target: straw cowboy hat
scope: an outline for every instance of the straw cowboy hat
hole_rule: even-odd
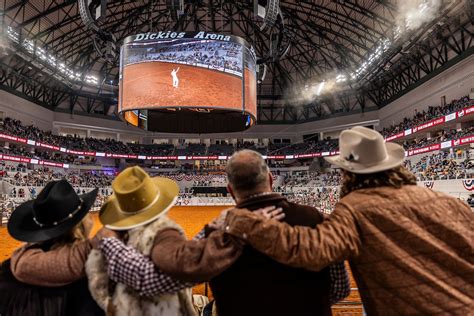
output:
[[[179,188],[176,182],[168,178],[156,177],[150,177],[141,167],[135,166],[126,169],[121,172],[112,183],[113,194],[101,208],[99,216],[101,223],[107,228],[114,230],[127,230],[147,224],[155,220],[166,213],[176,202],[179,192]]]
[[[15,209],[10,218],[8,224],[8,232],[15,239],[26,242],[40,242],[50,240],[60,236],[69,231],[76,225],[81,222],[93,205],[97,195],[98,189],[93,190],[87,194],[77,195],[73,187],[65,180],[49,182],[39,194],[36,199],[25,202],[20,205]]]
[[[405,158],[405,152],[402,146],[394,143],[385,142],[383,136],[376,131],[365,127],[357,126],[353,128],[342,132],[339,139],[339,145],[340,155],[331,157],[324,157],[328,162],[350,172],[358,174],[369,174],[388,170],[401,165]]]

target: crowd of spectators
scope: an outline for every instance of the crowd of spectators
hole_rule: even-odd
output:
[[[237,152],[239,150],[248,149],[256,151],[264,155],[268,153],[268,148],[262,143],[256,143],[252,141],[238,141],[236,147]]]
[[[319,172],[297,171],[290,174],[286,174],[283,178],[283,182],[277,190],[281,192],[286,192],[290,191],[286,188],[299,187],[323,187],[338,186],[341,180],[340,177],[340,173],[337,171],[332,170],[332,171],[323,172]]]
[[[413,117],[409,118],[404,118],[402,122],[383,129],[382,134],[386,137],[402,132],[410,128],[412,128],[421,124],[443,116],[460,110],[466,107],[468,107],[472,104],[468,96],[464,96],[458,100],[454,100],[450,103],[446,105],[436,106],[430,106],[427,110],[419,111],[415,110]]]
[[[338,139],[308,140],[301,143],[292,144],[288,143],[269,143],[268,145],[246,141],[238,141],[235,146],[229,143],[219,143],[208,146],[201,143],[183,143],[177,146],[170,144],[128,144],[111,139],[81,138],[76,135],[61,136],[53,135],[48,131],[43,131],[32,125],[24,125],[19,121],[8,117],[0,121],[0,129],[11,135],[42,142],[51,145],[82,151],[92,151],[127,154],[162,156],[215,156],[223,155],[228,156],[237,150],[250,149],[257,151],[264,155],[308,154],[308,153],[337,151],[338,145]],[[95,157],[84,157],[41,148],[33,148],[27,145],[10,142],[8,148],[0,148],[1,153],[72,164],[92,164],[96,163]],[[472,126],[459,130],[451,130],[432,132],[434,136],[404,140],[403,144],[406,150],[423,147],[451,139],[456,139],[474,133],[474,127]],[[452,103],[449,108],[442,111],[450,111],[459,107],[466,102],[466,97],[460,101]],[[440,110],[436,111],[430,109],[429,113],[445,113]]]
[[[0,179],[11,185],[10,198],[20,200],[34,197],[46,183],[52,180],[66,179],[75,187],[79,194],[84,194],[91,188],[96,187],[100,188],[99,196],[96,202],[95,209],[96,211],[112,191],[110,185],[115,175],[109,175],[102,172],[82,172],[70,170],[66,171],[58,171],[59,169],[43,167],[30,170],[26,164],[20,163],[11,163],[3,161],[0,164]],[[287,197],[289,201],[312,206],[324,213],[330,214],[339,199],[339,188],[341,181],[340,172],[336,170],[315,172],[305,171],[294,171],[290,173],[281,172],[276,178],[274,190]],[[474,170],[469,150],[458,149],[449,151],[441,151],[435,154],[409,159],[405,162],[405,166],[416,175],[419,181],[473,178]],[[228,182],[222,171],[216,172],[212,171],[196,170],[189,173],[182,169],[179,169],[173,173],[162,173],[158,175],[189,181],[189,176],[199,175],[204,180],[191,180],[192,184],[182,188],[179,200],[180,205],[186,205],[195,197],[205,197],[211,199],[217,204],[231,202],[231,198],[215,193],[200,195],[195,193],[193,187],[224,187]],[[8,208],[1,209],[3,218],[8,218]]]
[[[167,46],[156,48],[144,54],[142,49],[135,51],[129,50],[126,59],[126,65],[146,61],[161,61],[177,63],[184,63],[190,65],[202,64],[217,70],[224,69],[232,70],[242,74],[242,64],[241,57],[242,47],[238,44],[230,42],[219,42],[203,44],[199,42],[184,43],[179,45]]]
[[[93,188],[97,187],[102,188],[109,187],[114,177],[100,172],[78,172],[72,171],[64,173],[59,172],[47,167],[39,168],[31,170],[26,168],[25,164],[20,164],[16,166],[9,165],[4,162],[0,165],[0,179],[14,186],[23,187],[43,187],[49,182],[55,180],[65,179],[71,183],[74,187]]]
[[[429,138],[420,138],[416,139],[406,140],[403,143],[404,149],[408,150],[425,147],[431,145],[441,143],[449,140],[453,140],[461,138],[470,135],[474,133],[474,126],[469,127],[458,130],[454,129],[446,130],[442,130],[434,133],[434,135]]]
[[[232,155],[235,150],[233,146],[230,144],[211,144],[208,148],[208,155],[213,156],[228,156]]]
[[[155,156],[171,156],[175,153],[175,148],[173,144],[146,144],[148,145],[140,144],[134,144],[130,143],[128,145],[131,151],[135,154]]]
[[[225,175],[214,175],[208,180],[197,180],[193,181],[193,187],[225,187],[227,184],[227,179]]]
[[[283,143],[276,144],[272,143],[269,144],[267,154],[272,155],[287,155],[288,153],[295,154],[306,154],[318,152],[325,152],[336,151],[338,148],[338,141],[339,140],[335,139],[328,138],[320,141],[316,140],[311,140],[300,143],[293,144]]]
[[[111,139],[99,139],[90,137],[88,138],[82,138],[76,135],[67,135],[65,136],[53,135],[51,131],[44,131],[32,125],[24,125],[21,121],[7,117],[6,119],[0,120],[0,126],[1,130],[18,137],[37,141],[59,147],[77,150],[84,150],[104,152],[125,153],[123,154],[133,153],[130,147],[122,142]]]
[[[175,153],[176,156],[202,156],[206,155],[207,149],[206,145],[204,144],[191,143],[187,145],[181,145],[176,148]]]
[[[87,156],[81,156],[66,154],[58,152],[52,152],[45,149],[39,149],[16,144],[9,144],[9,148],[0,147],[0,153],[10,155],[30,158],[68,164],[85,165],[91,165],[96,164],[97,159],[95,157]]]
[[[415,162],[408,160],[405,162],[405,166],[416,175],[418,179],[422,181],[429,180],[435,180],[458,179],[471,178],[474,174],[474,166],[470,157],[469,151],[466,151],[464,156],[462,153],[456,152],[451,153],[446,151],[441,151],[441,152],[422,157],[419,161]]]
[[[335,187],[322,187],[324,188],[312,189],[308,189],[302,190],[295,192],[289,192],[281,193],[290,201],[296,203],[310,206],[314,207],[323,213],[331,214],[334,209],[336,203],[339,201],[340,197],[339,188]]]
[[[15,203],[5,195],[2,195],[0,198],[1,198],[0,203],[0,226],[6,225],[13,211],[16,207],[18,203]]]

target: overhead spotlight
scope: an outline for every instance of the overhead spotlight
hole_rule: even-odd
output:
[[[325,85],[325,81],[321,82],[318,86],[316,91],[316,95],[319,96],[321,93]]]
[[[347,79],[346,75],[342,74],[338,74],[340,75],[337,75],[336,79],[336,83],[343,82],[347,81]]]
[[[67,65],[45,49],[39,45],[39,43],[34,41],[27,38],[23,38],[19,41],[18,33],[9,26],[7,30],[8,38],[12,41],[20,45],[25,51],[34,56],[37,57],[37,61],[40,61],[41,63],[57,70],[58,73],[64,78],[69,79],[72,81],[81,81],[88,74],[75,73],[74,70]],[[97,80],[85,80],[86,83],[93,84],[97,84]],[[67,84],[71,84],[68,81]],[[27,67],[30,69],[32,67]]]

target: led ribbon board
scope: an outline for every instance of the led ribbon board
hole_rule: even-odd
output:
[[[139,34],[127,37],[121,49],[120,63],[119,110],[120,116],[130,124],[151,131],[181,133],[209,133],[242,131],[255,124],[257,99],[256,92],[256,57],[253,49],[244,39],[234,36],[204,32],[166,32]]]

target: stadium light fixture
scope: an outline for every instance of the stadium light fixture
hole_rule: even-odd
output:
[[[393,31],[393,40],[386,38],[381,40],[375,49],[360,65],[354,72],[350,73],[350,80],[357,80],[374,64],[381,58],[383,54],[391,48],[394,42],[398,41],[402,36],[404,31],[414,29],[422,23],[434,18],[440,3],[440,0],[422,0],[416,7],[405,12],[403,18],[403,24],[395,27]],[[336,78],[336,82],[343,82],[344,80]]]
[[[391,46],[392,42],[387,38],[383,40],[382,40],[376,48],[373,53],[370,54],[367,58],[355,71],[350,74],[350,76],[352,80],[356,80],[360,78],[368,69],[368,68],[381,58],[382,54],[386,52]],[[337,83],[337,78],[336,81]]]
[[[99,82],[98,77],[87,74],[83,74],[73,71],[71,67],[66,66],[64,62],[59,61],[55,56],[47,52],[47,50],[39,46],[32,40],[26,38],[20,41],[20,34],[11,27],[9,25],[7,28],[7,37],[11,40],[17,44],[21,45],[28,53],[37,57],[44,63],[45,63],[56,69],[62,76],[69,79],[73,81],[81,81],[91,85],[97,85]]]
[[[344,73],[336,73],[335,77],[330,75],[319,79],[316,83],[312,83],[312,78],[302,86],[296,87],[295,91],[296,99],[307,103],[324,93],[341,90],[342,83],[354,83],[362,79],[367,72],[378,63],[382,58],[403,36],[405,32],[414,30],[424,23],[433,20],[439,13],[439,8],[442,0],[413,0],[413,2],[407,2],[399,17],[401,22],[394,27],[390,37],[382,37],[375,43],[371,51],[364,57],[360,60],[360,64],[353,70]],[[265,0],[258,0],[259,2]]]
[[[343,82],[347,81],[347,79],[346,75],[342,74],[340,74],[336,76],[336,83]]]
[[[318,86],[316,91],[316,95],[319,96],[321,93],[325,85],[325,81],[321,82]]]

